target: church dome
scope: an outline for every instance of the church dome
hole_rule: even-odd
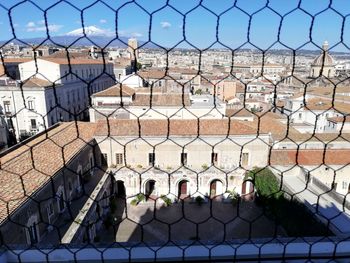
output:
[[[323,51],[322,52],[319,56],[315,58],[312,64],[312,66],[320,66],[318,67],[327,66],[333,66],[334,64],[334,60],[330,54],[329,55],[328,48],[329,46],[327,41],[325,41],[322,47],[323,47]]]

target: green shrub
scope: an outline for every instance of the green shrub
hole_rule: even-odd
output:
[[[135,198],[129,203],[134,206],[135,206],[139,204],[141,202],[145,201],[146,199],[145,195],[141,193],[137,194]]]
[[[329,229],[315,218],[305,205],[295,200],[287,200],[284,196],[279,182],[275,176],[268,168],[260,169],[256,168],[246,175],[246,179],[250,178],[254,183],[257,194],[256,202],[265,208],[265,212],[267,216],[278,224],[279,224],[287,231],[288,235],[293,237],[316,236],[327,236],[332,234]]]
[[[202,93],[202,89],[197,89],[195,92],[196,95],[202,95],[203,91]]]
[[[138,195],[137,193],[136,199],[138,200],[138,204],[139,203],[146,200],[146,198],[144,194],[140,193]]]
[[[166,196],[164,195],[163,194],[160,198],[163,200],[166,206],[170,206],[172,204],[172,200]]]
[[[238,202],[240,197],[238,193],[233,189],[234,190],[229,191],[231,190],[228,190],[225,192],[230,194],[228,196],[231,200],[232,205],[236,205]]]
[[[134,206],[136,206],[138,204],[138,200],[136,198],[132,200],[131,200],[130,204]]]

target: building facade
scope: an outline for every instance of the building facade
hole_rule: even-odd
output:
[[[58,58],[52,58],[48,59],[39,59],[23,63],[19,65],[19,69],[21,76],[21,81],[12,81],[5,77],[0,88],[0,103],[4,109],[5,116],[10,132],[14,134],[18,140],[26,138],[46,129],[59,121],[82,120],[87,120],[90,94],[108,88],[114,84],[113,64],[104,64],[103,61],[84,59],[73,59],[69,62],[67,60]],[[71,73],[69,70],[69,63],[72,67]],[[107,71],[110,76],[102,73]],[[38,67],[37,73],[36,66]]]

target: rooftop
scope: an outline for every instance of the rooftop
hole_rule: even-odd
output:
[[[0,222],[6,219],[9,214],[11,213],[28,199],[28,196],[32,195],[46,183],[68,162],[81,150],[87,145],[87,143],[92,141],[95,128],[95,124],[79,122],[76,123],[73,122],[69,123],[62,123],[57,127],[42,134],[34,139],[29,141],[20,147],[16,148],[0,158],[1,167],[0,174],[0,183],[2,187],[0,189]]]
[[[118,84],[99,92],[93,94],[92,96],[97,97],[120,97],[121,95],[124,96],[131,96],[135,94],[135,90],[125,85]]]
[[[270,162],[271,165],[295,165],[295,164],[307,166],[319,166],[320,164],[333,165],[345,165],[350,164],[350,150],[346,149],[346,150],[339,149],[335,150],[328,149],[326,150],[320,149],[322,150],[275,150],[271,151]]]
[[[98,64],[102,65],[106,64],[110,64],[109,60],[95,59],[81,58],[69,57],[69,61],[67,57],[63,58],[45,57],[42,57],[37,59],[38,60],[43,60],[58,64],[63,65],[75,65],[84,64],[88,65],[93,64]]]
[[[110,119],[108,122],[104,120],[98,121],[97,127],[95,135],[98,136],[173,136],[194,136],[219,135],[223,136],[234,135],[256,135],[256,130],[252,127],[249,126],[243,121],[224,119],[216,120],[218,119],[196,119],[186,120],[172,119],[156,120],[152,119],[146,120],[124,120]]]

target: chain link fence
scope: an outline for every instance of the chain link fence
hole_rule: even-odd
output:
[[[283,5],[274,1],[188,1],[97,1],[89,3],[65,1],[0,1],[0,26],[4,36],[0,42],[0,128],[3,149],[0,153],[0,231],[2,250],[0,262],[53,262],[212,261],[235,261],[346,262],[349,257],[349,198],[350,184],[349,115],[350,109],[348,71],[349,57],[347,39],[349,3],[336,1],[291,1]],[[339,41],[324,42],[322,30],[339,32]],[[63,35],[59,33],[66,21],[82,27]],[[108,19],[112,24],[111,29],[102,29],[92,23],[106,24]],[[146,32],[126,29],[137,24]]]

